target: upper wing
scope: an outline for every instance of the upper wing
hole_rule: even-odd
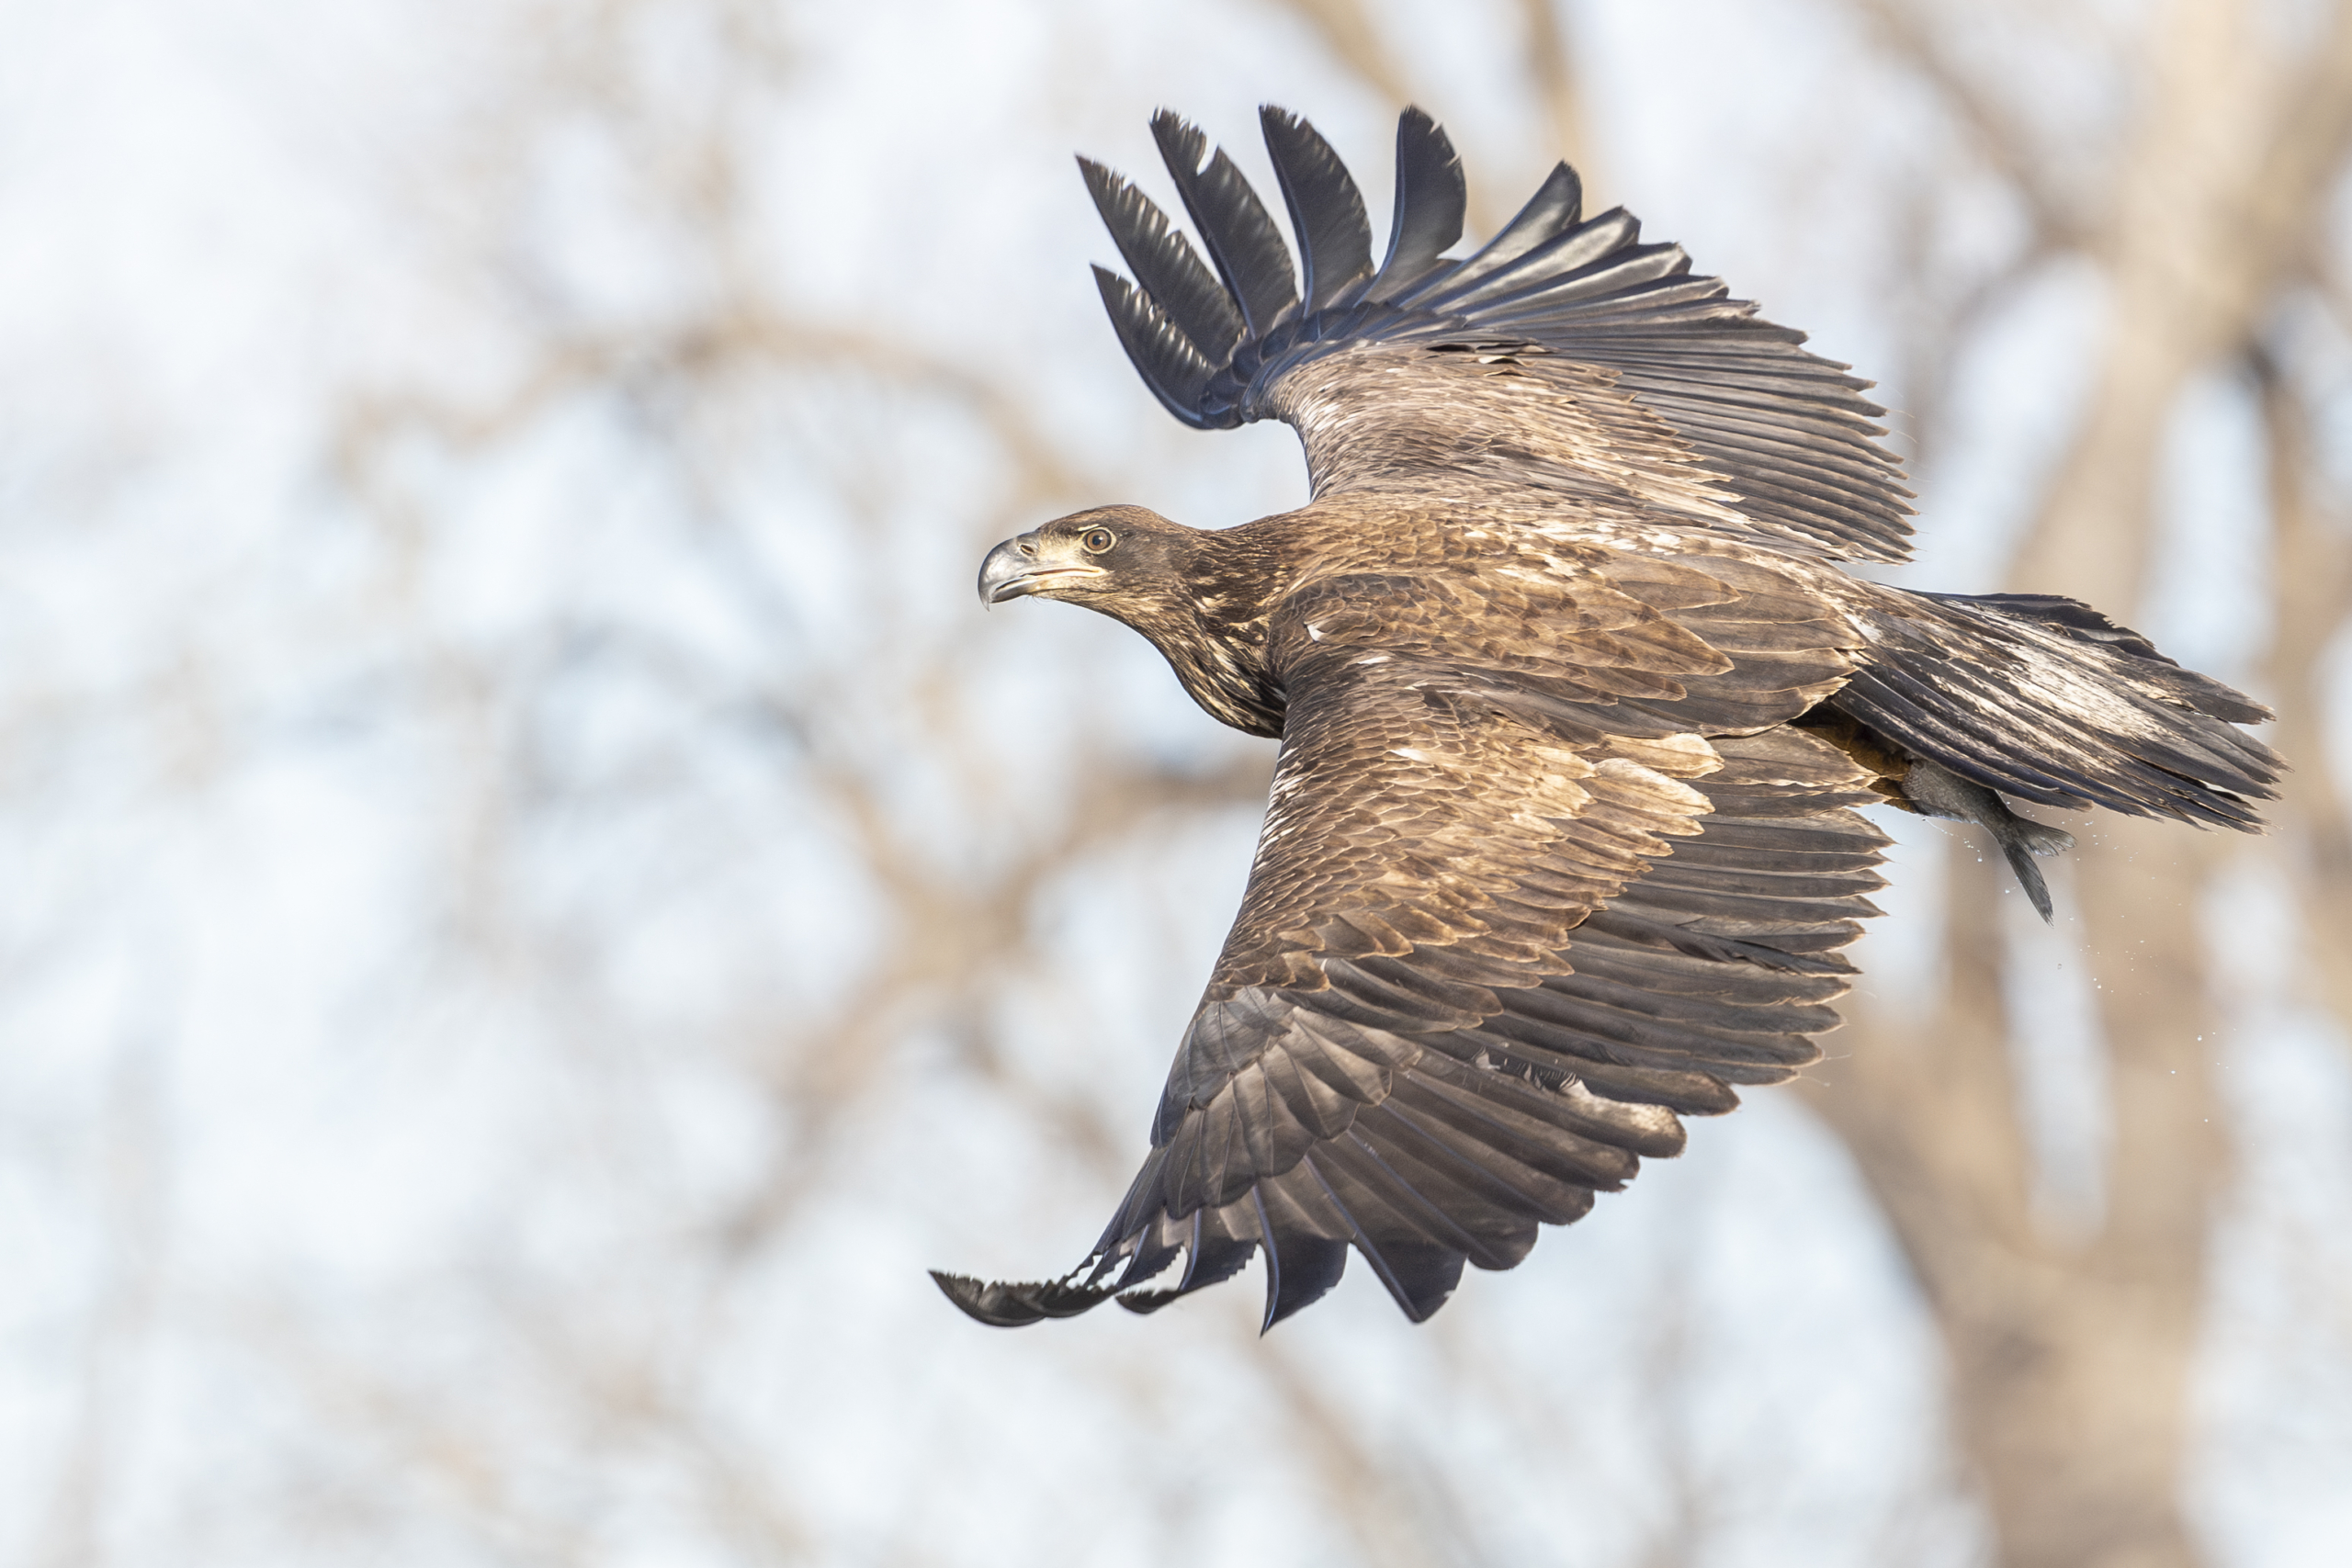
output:
[[[1517,489],[1617,494],[1729,531],[1835,557],[1896,561],[1907,556],[1907,492],[1858,378],[1801,347],[1804,334],[1764,321],[1718,279],[1693,276],[1679,246],[1638,243],[1639,221],[1618,209],[1584,220],[1578,178],[1564,163],[1504,231],[1464,260],[1441,257],[1461,235],[1465,194],[1459,163],[1442,131],[1416,108],[1399,121],[1396,208],[1385,260],[1374,270],[1363,201],[1347,169],[1307,123],[1269,106],[1261,118],[1298,244],[1298,275],[1265,207],[1222,150],[1208,158],[1201,131],[1163,111],[1152,128],[1215,271],[1131,183],[1082,158],[1080,168],[1136,283],[1095,268],[1114,328],[1147,383],[1179,419],[1206,428],[1277,416],[1300,430],[1316,491]]]
[[[1605,563],[1589,577],[1532,585],[1477,575],[1336,578],[1287,602],[1272,632],[1290,705],[1272,798],[1242,909],[1171,1071],[1142,1170],[1079,1277],[1043,1286],[941,1280],[973,1315],[1006,1325],[1082,1311],[1118,1292],[1143,1309],[1233,1275],[1261,1245],[1268,1250],[1268,1325],[1328,1291],[1353,1246],[1414,1319],[1436,1310],[1467,1262],[1507,1269],[1527,1253],[1541,1223],[1566,1223],[1634,1174],[1639,1157],[1680,1148],[1679,1111],[1718,1112],[1736,1103],[1729,1084],[1777,1081],[1813,1059],[1848,968],[1834,952],[1857,934],[1883,837],[1846,807],[1868,798],[1864,774],[1831,745],[1775,725],[1811,705],[1851,666],[1841,622],[1767,569],[1728,560],[1595,556]],[[1764,733],[1708,740],[1672,723],[1683,705]],[[1547,593],[1526,615],[1471,615],[1465,597]],[[1173,1292],[1134,1292],[1182,1253],[1187,1263]]]

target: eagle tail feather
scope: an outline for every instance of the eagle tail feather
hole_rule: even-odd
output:
[[[1974,787],[2068,809],[2099,806],[2128,815],[2167,818],[2252,832],[2263,830],[2256,802],[2275,798],[2285,763],[2268,748],[2236,727],[2269,717],[2267,711],[2226,685],[2167,660],[2144,637],[2075,601],[2040,595],[1940,595],[1884,589],[1877,604],[1861,616],[1871,643],[1856,674],[1826,705],[1887,743],[1901,758],[1930,763]],[[1990,822],[2030,892],[2040,877],[2030,860],[2059,846],[2027,829],[1996,800],[1993,807],[1943,812]],[[1922,784],[1932,795],[1942,780],[1928,774]]]

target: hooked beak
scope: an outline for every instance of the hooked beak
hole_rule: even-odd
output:
[[[1106,575],[1102,569],[1080,561],[1053,558],[1033,532],[1006,540],[990,550],[982,562],[978,587],[984,606],[1040,592],[1054,581]]]

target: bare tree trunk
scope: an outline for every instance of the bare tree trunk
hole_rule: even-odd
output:
[[[2352,545],[2320,515],[2309,479],[2316,468],[2307,415],[2267,356],[2257,355],[2275,542],[2277,596],[2273,639],[2265,664],[2265,685],[2278,707],[2277,745],[2294,763],[2278,824],[2282,855],[2302,909],[2297,927],[2307,943],[2306,964],[2318,1000],[2346,1024],[2352,1024],[2352,826],[2326,743],[2326,658],[2352,609]]]
[[[2093,947],[2094,971],[2107,977],[2105,1025],[2131,1047],[2114,1052],[2117,1137],[2104,1229],[2078,1250],[2038,1226],[2003,999],[2000,863],[1955,855],[1949,899],[1948,985],[1925,1029],[1908,1029],[1880,1013],[1859,1021],[1862,1038],[1822,1072],[1813,1099],[1849,1145],[1906,1248],[1943,1332],[1952,1371],[1957,1435],[1977,1473],[2010,1568],[2153,1568],[2198,1561],[2173,1499],[2187,1429],[2187,1372],[2197,1327],[2207,1209],[2219,1168],[2199,1065],[2204,1025],[2193,911],[2202,856],[2180,854],[2163,825],[2131,825],[2121,876],[2077,876],[2075,889],[2091,930],[2127,932],[2124,953]],[[2142,984],[2159,972],[2186,981]]]

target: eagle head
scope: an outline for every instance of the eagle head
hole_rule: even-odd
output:
[[[1117,615],[1120,607],[1182,593],[1195,532],[1139,506],[1114,505],[1072,513],[997,545],[983,560],[978,583],[984,605],[1029,595],[1067,600]]]
[[[1276,564],[1250,525],[1214,532],[1192,529],[1135,505],[1114,505],[1072,513],[997,545],[983,560],[978,588],[984,605],[1028,595],[1065,600],[1114,618],[1141,633],[1165,656],[1189,694],[1215,717],[1250,734],[1280,735],[1283,699],[1266,661],[1265,628]]]

